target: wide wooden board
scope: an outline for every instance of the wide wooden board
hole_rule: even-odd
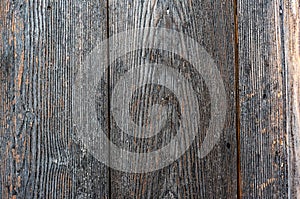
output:
[[[0,133],[0,198],[109,198],[109,189],[108,168],[86,152],[82,144],[76,138],[76,134],[72,118],[72,85],[75,79],[78,68],[97,41],[106,38],[106,2],[92,1],[14,1],[6,0],[1,2],[0,9],[0,75],[1,79],[0,88],[0,122],[1,126]]]
[[[210,153],[203,159],[197,158],[197,151],[201,146],[210,115],[209,109],[210,97],[203,78],[195,70],[189,61],[171,52],[154,49],[144,49],[128,53],[115,61],[110,68],[111,92],[113,92],[117,83],[129,70],[148,63],[162,64],[178,71],[185,76],[197,90],[200,112],[200,132],[196,137],[195,141],[183,156],[173,163],[160,170],[141,174],[127,173],[116,170],[111,170],[111,188],[112,198],[237,198],[236,155],[235,98],[234,25],[233,1],[205,1],[201,0],[193,1],[127,1],[121,0],[119,1],[110,1],[109,8],[109,36],[128,30],[145,27],[166,28],[181,32],[196,40],[199,44],[203,46],[216,63],[221,74],[225,88],[228,108],[224,128],[220,140]],[[168,105],[166,111],[167,119],[166,125],[158,135],[148,139],[142,139],[127,135],[118,126],[111,116],[111,138],[112,142],[123,149],[135,152],[147,152],[156,150],[168,144],[175,134],[177,126],[180,121],[180,114],[178,114],[178,101],[174,95],[175,91],[162,86],[149,84],[138,89],[132,98],[131,115],[134,120],[146,124],[152,104]],[[134,36],[138,42],[167,42],[162,39],[156,38],[154,32],[148,31],[141,34],[142,40],[138,34]],[[144,78],[143,82],[156,77],[149,71],[142,70],[142,75],[136,77],[136,84]],[[125,39],[120,43],[116,36],[110,45],[124,45],[131,42]],[[173,42],[186,46],[184,37]],[[158,118],[162,117],[163,112],[157,114]],[[187,49],[188,54],[195,49]],[[125,160],[122,164],[132,164]],[[124,96],[128,91],[124,87]],[[124,99],[123,104],[130,103]]]

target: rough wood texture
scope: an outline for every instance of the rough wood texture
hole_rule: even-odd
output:
[[[88,154],[76,140],[72,122],[71,109],[72,84],[78,67],[86,55],[90,51],[96,40],[106,38],[106,2],[90,1],[14,1],[6,0],[1,2],[0,9],[0,56],[0,75],[1,79],[0,88],[1,129],[0,134],[0,198],[83,198],[108,197],[108,169]]]
[[[198,41],[216,61],[225,85],[228,104],[228,109],[225,126],[220,141],[214,148],[208,156],[202,159],[197,158],[196,151],[201,145],[204,134],[197,135],[196,140],[186,153],[174,163],[160,170],[144,174],[132,174],[111,170],[111,188],[112,198],[232,198],[236,198],[236,151],[235,110],[234,71],[234,35],[233,2],[229,1],[224,2],[220,1],[161,1],[127,1],[121,0],[109,4],[109,35],[134,28],[152,27],[168,28],[183,32]],[[120,130],[112,117],[111,140],[117,145],[131,151],[146,152],[157,149],[169,143],[176,131],[180,116],[177,108],[178,102],[172,91],[162,86],[148,85],[138,90],[131,100],[133,105],[131,110],[133,120],[147,122],[147,116],[151,105],[156,104],[167,105],[167,120],[165,128],[156,136],[152,139],[137,139],[127,135]],[[198,90],[198,98],[200,107],[205,107],[200,111],[201,115],[200,122],[201,130],[205,129],[208,121],[209,96],[203,80],[186,60],[169,52],[158,50],[144,49],[130,53],[118,59],[111,67],[111,92],[118,81],[128,70],[141,64],[150,63],[159,63],[180,71]],[[146,32],[142,35],[145,40],[152,38],[154,33]],[[185,45],[185,41],[179,38],[176,42]],[[144,76],[149,79],[153,78],[150,72]],[[115,40],[109,45],[118,45]],[[125,162],[122,164],[131,164]]]
[[[287,1],[283,6],[283,1],[277,0],[268,0],[260,1],[243,0],[238,1],[239,37],[239,60],[240,78],[239,82],[240,86],[241,126],[240,132],[241,142],[241,161],[242,189],[243,197],[248,198],[285,198],[289,196],[288,185],[288,146],[287,117],[286,112],[288,103],[287,98],[288,91],[286,89],[289,70],[287,61],[289,61],[285,49],[285,38],[288,31],[284,25],[285,13],[288,13],[285,8],[291,9],[291,5],[292,1]],[[294,56],[297,56],[297,51],[292,50]]]
[[[289,154],[288,156],[289,160],[288,164],[289,170],[288,180],[289,190],[289,197],[294,198],[300,198],[300,156],[299,158],[300,150],[300,2],[298,1],[289,0],[284,3],[283,8],[284,22],[283,26],[284,34],[284,45],[285,61],[287,68],[287,80],[286,78],[287,86],[287,108],[286,112],[287,116],[287,125]]]
[[[222,1],[200,0],[189,1],[167,0],[146,0],[142,1],[124,0],[106,1],[90,0],[67,0],[63,1],[53,0],[2,0],[0,6],[0,198],[181,198],[236,198],[238,190],[236,131],[240,132],[241,193],[243,198],[299,198],[300,194],[300,14],[300,3],[296,0],[237,0],[238,36],[238,55],[235,59],[234,0]],[[226,89],[228,110],[224,129],[219,142],[204,159],[197,158],[197,150],[202,144],[204,134],[199,134],[187,152],[172,164],[160,170],[142,174],[127,173],[110,169],[92,156],[76,136],[77,131],[72,114],[72,88],[79,68],[98,42],[114,34],[127,30],[142,27],[167,28],[182,32],[198,41],[214,59],[222,76]],[[141,64],[150,63],[163,64],[177,71],[188,80],[196,92],[200,110],[199,128],[202,133],[206,130],[210,117],[210,96],[204,80],[189,62],[182,57],[170,52],[154,49],[141,49],[127,54],[117,59],[105,73],[98,86],[99,101],[95,102],[99,123],[114,144],[129,151],[147,152],[156,150],[168,144],[174,136],[182,118],[179,102],[172,90],[160,85],[146,85],[136,90],[130,102],[130,115],[136,123],[145,124],[151,120],[151,106],[157,103],[166,107],[156,117],[165,116],[166,124],[154,138],[140,139],[125,134],[119,127],[110,111],[109,100],[116,84],[131,69]],[[152,38],[154,42],[165,42],[155,38],[153,33],[145,32],[142,37],[146,40]],[[240,129],[236,129],[236,110],[240,115]],[[154,77],[150,71],[145,71],[144,77],[150,79]],[[179,38],[175,43],[186,46],[185,39]],[[236,95],[235,82],[239,83],[240,96]],[[116,38],[109,45],[119,45]],[[240,99],[238,106],[234,103],[236,99]]]

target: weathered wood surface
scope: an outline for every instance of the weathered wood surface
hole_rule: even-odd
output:
[[[0,5],[0,198],[234,198],[238,197],[251,198],[300,198],[299,130],[300,116],[299,110],[300,104],[300,4],[298,0],[228,1],[212,1],[206,0],[184,1],[169,0],[145,1],[80,1],[55,1],[49,0],[39,1],[3,0]],[[169,28],[184,33],[199,42],[216,61],[226,88],[228,110],[224,129],[219,142],[204,159],[197,158],[197,150],[202,143],[205,134],[199,134],[194,142],[184,155],[172,164],[160,170],[142,174],[127,173],[108,168],[89,153],[76,135],[72,113],[72,88],[79,68],[98,42],[117,33],[134,28],[143,27]],[[158,104],[168,107],[161,113],[167,115],[166,126],[155,138],[139,139],[126,135],[117,125],[113,116],[109,111],[110,99],[115,85],[128,70],[145,63],[155,63],[167,65],[183,74],[197,91],[197,99],[201,109],[199,129],[205,130],[209,121],[210,100],[207,88],[203,79],[188,61],[173,53],[155,49],[143,49],[126,54],[110,65],[98,86],[100,99],[98,103],[98,119],[106,133],[113,143],[126,150],[144,152],[152,151],[168,144],[176,132],[180,118],[178,100],[172,91],[163,86],[149,85],[142,87],[135,92],[130,103],[132,119],[137,122],[147,123],[151,105]],[[237,10],[237,30],[234,26],[235,6]],[[145,33],[143,38],[148,39],[154,35]],[[149,79],[153,78],[150,72],[144,71]],[[183,38],[176,42],[186,46]],[[240,150],[236,138],[236,131],[240,140]],[[117,45],[117,38],[109,45]],[[235,50],[236,38],[239,43]]]
[[[299,82],[299,2],[293,1],[268,0],[264,1],[253,1],[243,0],[238,2],[238,8],[239,70],[240,105],[241,109],[240,121],[240,128],[241,148],[240,152],[242,185],[241,190],[243,197],[248,198],[285,198],[294,196],[294,190],[297,185],[298,179],[294,177],[294,163],[298,165],[297,160],[298,153],[296,140],[299,130],[299,122],[298,118],[299,114],[299,94],[297,90]]]
[[[76,73],[77,67],[82,61],[92,48],[95,42],[106,37],[106,3],[97,1],[14,1],[6,0],[1,2],[0,9],[0,30],[1,62],[0,74],[1,78],[0,89],[1,128],[0,132],[0,198],[82,198],[109,197],[108,168],[88,154],[75,138],[72,121],[71,108],[72,85]]]
[[[207,126],[209,119],[209,107],[210,100],[207,88],[202,78],[188,62],[181,57],[170,52],[145,49],[131,53],[119,59],[111,68],[111,92],[121,76],[129,70],[142,64],[153,63],[161,64],[176,69],[190,81],[197,92],[200,110],[200,132],[196,139],[187,152],[174,163],[160,170],[144,174],[133,174],[112,170],[111,175],[111,183],[112,198],[209,198],[237,198],[236,161],[235,99],[234,46],[234,22],[233,1],[206,1],[202,0],[190,1],[165,1],[161,0],[155,1],[129,1],[121,0],[112,2],[109,6],[109,34],[111,35],[134,28],[148,27],[167,28],[181,32],[193,38],[203,46],[214,59],[218,66],[225,85],[228,105],[228,109],[225,126],[220,140],[208,156],[202,159],[197,158],[197,149],[201,146],[204,135],[203,131]],[[112,118],[111,135],[112,141],[119,146],[132,151],[147,152],[168,144],[175,134],[179,118],[178,100],[172,91],[163,86],[149,85],[137,91],[133,98],[133,103],[137,105],[132,110],[134,119],[147,121],[147,117],[150,107],[157,103],[168,107],[165,114],[167,117],[166,126],[154,139],[138,139],[128,136],[117,127]],[[143,32],[141,42],[149,41],[154,42],[167,42],[155,37],[155,32]],[[152,71],[144,71],[143,79],[154,79]],[[187,46],[186,42],[182,37],[173,42]],[[116,38],[110,45],[121,45],[116,42],[120,38]],[[142,77],[136,77],[136,85],[140,81]],[[125,40],[122,44],[130,43]],[[125,87],[124,95],[128,92]],[[125,162],[122,164],[129,164],[132,162]]]
[[[288,145],[289,149],[288,154],[288,165],[289,175],[288,173],[289,196],[292,198],[300,198],[300,131],[300,1],[291,1],[284,2],[283,7],[283,11],[284,19],[283,23],[284,37],[284,47],[285,61],[287,73],[286,81],[287,87],[287,104],[286,113],[287,119]]]

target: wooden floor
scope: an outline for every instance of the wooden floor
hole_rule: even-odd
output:
[[[300,2],[296,0],[143,0],[60,0],[2,0],[0,4],[0,176],[0,198],[162,198],[300,198]],[[72,110],[73,87],[79,68],[98,43],[120,32],[145,27],[167,28],[180,32],[198,42],[214,60],[225,87],[227,106],[225,124],[219,140],[207,156],[199,159],[197,153],[202,144],[205,134],[199,133],[187,151],[173,163],[161,169],[145,173],[132,173],[110,168],[96,158],[76,135],[75,120]],[[137,139],[124,133],[118,126],[111,112],[111,95],[119,79],[131,69],[146,62],[166,65],[184,75],[196,91],[200,112],[200,132],[205,132],[210,118],[211,97],[203,77],[197,72],[189,61],[171,52],[158,49],[143,48],[119,57],[103,71],[104,75],[100,82],[96,82],[100,98],[95,103],[98,119],[104,132],[115,145],[129,151],[149,152],[167,145],[176,133],[176,124],[181,121],[178,111],[178,100],[171,90],[163,86],[146,85],[138,89],[132,99],[132,117],[134,121],[146,120],[149,107],[157,103],[169,106],[165,113],[168,117],[165,126],[155,138]],[[118,37],[114,36],[107,45],[121,45]],[[185,40],[179,37],[177,42],[185,46]],[[142,37],[147,38],[148,33],[144,32]],[[124,165],[131,164],[123,160]],[[111,56],[108,49],[107,57]],[[126,39],[120,42],[130,42]]]

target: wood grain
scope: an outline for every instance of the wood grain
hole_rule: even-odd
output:
[[[300,5],[298,0],[267,0],[213,1],[205,0],[183,1],[171,0],[117,1],[77,0],[73,1],[41,0],[37,1],[3,0],[0,6],[0,198],[237,198],[239,190],[244,198],[299,198],[300,194],[299,134],[300,130]],[[122,77],[126,77],[128,71],[142,64],[162,64],[179,72],[189,82],[196,94],[199,106],[199,134],[183,156],[170,165],[159,170],[140,174],[128,173],[108,168],[91,154],[77,136],[76,124],[72,111],[73,84],[85,60],[99,42],[120,32],[141,27],[167,28],[178,31],[196,40],[214,59],[225,85],[228,108],[224,128],[219,142],[207,156],[201,159],[197,158],[197,152],[202,144],[211,115],[211,102],[209,90],[203,78],[191,63],[178,54],[157,49],[142,49],[130,52],[114,61],[98,84],[97,100],[95,105],[101,127],[113,143],[119,147],[132,152],[148,152],[157,150],[168,145],[176,134],[182,119],[181,106],[174,90],[158,84],[148,84],[137,89],[129,102],[131,118],[137,124],[147,124],[154,119],[166,118],[164,126],[156,136],[141,139],[126,134],[118,125],[115,117],[110,110],[112,94],[115,87]],[[167,42],[163,39],[156,38],[154,32],[144,32],[140,41],[136,34],[137,42]],[[134,83],[155,78],[152,72],[142,69],[144,75],[137,75]],[[127,44],[128,40],[119,41],[116,36],[108,45],[116,46]],[[151,107],[158,104],[164,107],[159,114],[151,115]],[[188,45],[183,37],[173,42],[184,47]],[[234,23],[235,5],[237,9],[237,30]],[[235,132],[239,132],[240,150],[239,152]],[[240,156],[240,180],[238,174],[238,156]],[[188,54],[195,49],[187,49]],[[236,45],[235,36],[238,40],[237,50]],[[124,161],[123,164],[135,164]]]
[[[284,19],[283,23],[284,37],[284,47],[285,59],[287,74],[286,80],[287,88],[287,96],[286,94],[287,104],[286,114],[287,116],[288,147],[288,165],[289,173],[288,177],[289,193],[289,197],[294,198],[300,198],[300,167],[299,154],[300,150],[299,146],[300,140],[299,141],[300,125],[300,2],[291,0],[285,2],[283,6],[283,11]]]
[[[0,74],[1,78],[0,89],[1,124],[0,145],[0,198],[108,198],[109,185],[108,180],[108,169],[86,152],[81,144],[76,139],[72,121],[71,103],[72,95],[72,85],[79,65],[92,48],[96,40],[106,38],[106,2],[90,1],[17,1],[3,0],[0,7],[0,41],[1,63]]]
[[[235,101],[234,78],[234,36],[233,1],[204,1],[200,0],[194,1],[122,1],[111,1],[109,8],[109,34],[112,35],[130,29],[144,27],[154,27],[167,28],[182,32],[198,41],[216,61],[224,82],[227,96],[228,108],[225,127],[220,140],[208,156],[198,160],[196,152],[200,145],[204,135],[200,133],[193,144],[185,154],[172,164],[160,170],[142,174],[126,173],[115,170],[111,170],[111,198],[237,198],[236,161]],[[158,135],[148,139],[140,139],[127,135],[122,131],[111,116],[111,140],[116,145],[130,151],[147,152],[156,150],[168,143],[176,133],[177,126],[180,121],[180,113],[178,113],[178,101],[172,91],[163,86],[147,85],[137,90],[131,101],[131,112],[133,120],[146,124],[151,105],[156,104],[167,105],[167,121],[165,127]],[[122,76],[126,76],[127,71],[144,63],[159,63],[180,71],[198,91],[198,99],[201,108],[200,129],[204,130],[209,120],[209,95],[205,83],[200,75],[196,73],[188,61],[173,53],[155,49],[142,49],[128,54],[116,60],[110,69],[111,88],[109,92],[113,92],[114,87]],[[151,32],[144,32],[143,37],[145,41],[153,38],[153,42],[165,42],[163,41],[156,41]],[[116,38],[109,45],[119,45]],[[178,38],[176,42],[186,44],[183,39]],[[151,73],[146,73],[145,78],[152,78]],[[124,161],[123,164],[131,164]]]
[[[239,83],[240,93],[241,121],[240,125],[241,153],[242,196],[246,198],[288,198],[288,172],[287,121],[286,112],[287,108],[287,98],[286,81],[288,77],[284,40],[286,31],[283,29],[284,19],[283,13],[284,8],[283,1],[277,0],[273,1],[269,0],[259,1],[242,0],[238,1],[239,49],[239,66],[240,74]]]

